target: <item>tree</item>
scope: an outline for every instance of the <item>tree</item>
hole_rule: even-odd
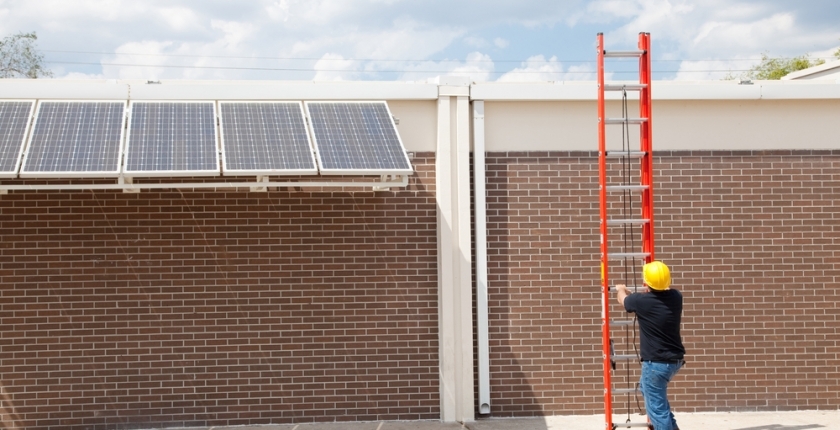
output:
[[[821,59],[811,60],[808,54],[792,58],[771,58],[766,54],[762,54],[761,62],[757,65],[752,67],[749,71],[744,74],[744,77],[751,80],[778,80],[787,74],[822,64],[826,61]]]
[[[43,68],[43,57],[38,51],[35,45],[37,40],[36,32],[26,33],[21,32],[4,38],[0,41],[0,78],[27,78],[52,77],[52,72]]]

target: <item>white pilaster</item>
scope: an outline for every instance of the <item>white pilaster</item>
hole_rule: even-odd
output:
[[[469,108],[469,88],[467,84],[456,86],[441,86],[438,102],[438,137],[436,159],[436,195],[438,211],[439,301],[441,400],[441,420],[447,422],[458,422],[473,421],[475,417],[473,383],[472,294],[470,209],[469,132],[470,127]]]

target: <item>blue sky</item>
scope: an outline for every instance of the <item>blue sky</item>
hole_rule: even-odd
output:
[[[840,1],[834,0],[578,0],[446,0],[85,0],[0,0],[0,35],[37,31],[39,47],[56,78],[139,79],[309,80],[350,80],[425,81],[441,75],[469,76],[472,81],[562,81],[595,79],[595,34],[604,32],[607,49],[633,49],[639,32],[651,32],[654,79],[709,80],[737,74],[755,64],[763,53],[777,58],[803,55],[830,60],[840,45]],[[624,70],[635,70],[634,64],[613,68],[618,78]]]

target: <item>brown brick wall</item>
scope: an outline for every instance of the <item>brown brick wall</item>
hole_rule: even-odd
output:
[[[436,218],[434,197],[433,154],[419,154],[414,163],[418,171],[408,188],[387,192],[355,191],[281,190],[272,192],[167,190],[128,194],[108,191],[14,192],[0,198],[0,412],[5,428],[108,428],[159,425],[231,425],[346,420],[432,419],[439,417]]]
[[[436,249],[433,154],[421,154],[413,161],[418,171],[407,189],[381,193],[366,191],[282,190],[267,193],[191,191],[97,192],[16,192],[0,197],[0,412],[4,424],[30,428],[109,428],[167,424],[227,425],[345,420],[432,419],[439,417]],[[716,152],[658,152],[656,158],[656,254],[672,266],[676,286],[686,294],[684,336],[690,361],[672,388],[677,411],[835,409],[840,405],[840,363],[837,359],[840,310],[832,290],[840,278],[840,161],[839,151]],[[598,233],[597,170],[594,152],[491,153],[487,160],[492,408],[494,417],[603,412],[598,289]],[[625,398],[617,399],[616,412],[626,411]]]
[[[840,276],[840,151],[761,151],[661,152],[655,155],[655,222],[656,256],[671,265],[675,287],[685,292],[683,335],[689,363],[672,384],[673,405],[677,411],[832,409],[840,408],[840,307],[835,295]],[[488,153],[487,163],[491,402],[493,416],[603,413],[600,319],[597,165],[596,153],[583,152],[519,153]],[[636,412],[636,399],[616,397],[616,413]],[[629,375],[619,367],[614,378],[619,385],[637,381],[635,370]],[[612,337],[619,343],[634,339],[615,329]],[[611,235],[611,250],[621,244]],[[614,263],[613,282],[620,280]],[[612,314],[624,313],[615,304]]]

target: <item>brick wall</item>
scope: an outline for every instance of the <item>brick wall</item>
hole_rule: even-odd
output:
[[[689,363],[672,385],[673,405],[677,411],[832,409],[840,408],[840,310],[835,291],[840,279],[840,151],[758,151],[658,152],[655,156],[655,218],[656,256],[671,265],[675,287],[685,294],[683,335]],[[487,154],[491,402],[493,416],[603,413],[598,242],[597,154],[587,152],[509,153]],[[636,413],[636,399],[616,397],[614,411]],[[617,384],[636,383],[636,372],[616,371]],[[619,329],[612,334],[617,343],[634,343]],[[615,316],[622,312],[616,303],[611,311]]]
[[[418,171],[408,188],[390,192],[281,190],[272,192],[167,190],[128,194],[108,191],[16,192],[0,197],[0,421],[8,428],[109,428],[160,425],[230,425],[349,420],[430,419],[439,417],[436,219],[434,197],[433,154],[421,154],[413,161]]]
[[[95,192],[18,192],[0,197],[0,412],[4,425],[31,428],[109,428],[154,425],[230,425],[345,420],[436,419],[439,415],[436,249],[433,154],[421,154],[413,161],[418,171],[408,188],[391,192],[307,190],[283,190],[266,193],[193,191]],[[839,310],[833,289],[840,278],[840,154],[834,151],[713,152],[658,152],[656,158],[656,255],[672,265],[675,287],[685,292],[684,337],[690,361],[672,388],[677,411],[835,409],[840,405]],[[487,158],[491,392],[493,416],[602,413],[598,247],[597,163],[590,152],[493,153]],[[616,412],[626,411],[625,398],[616,399]]]

